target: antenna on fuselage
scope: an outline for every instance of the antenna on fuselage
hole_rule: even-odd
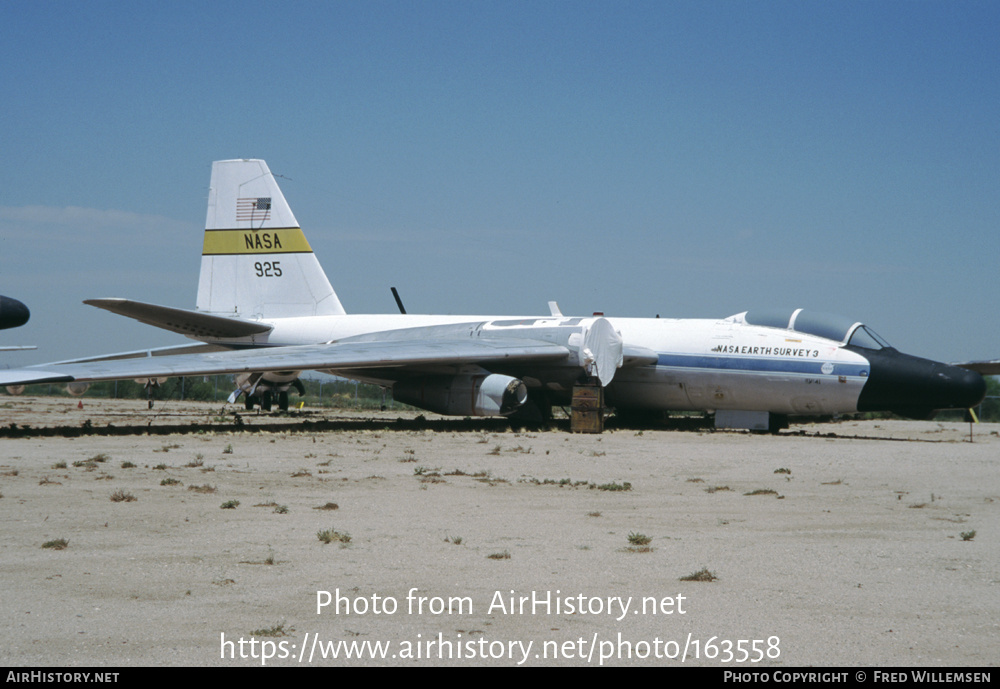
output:
[[[396,288],[391,286],[391,291],[401,314],[406,314],[406,311],[403,305]]]

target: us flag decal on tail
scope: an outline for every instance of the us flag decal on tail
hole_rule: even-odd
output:
[[[255,198],[238,198],[236,204],[236,221],[250,221],[259,222],[268,220],[270,218],[271,202],[271,197],[259,197]]]

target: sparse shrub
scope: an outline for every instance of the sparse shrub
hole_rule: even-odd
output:
[[[251,631],[250,634],[253,637],[282,637],[287,636],[294,631],[294,628],[285,628],[286,623],[282,622],[268,628],[264,628]]]
[[[645,535],[637,532],[633,532],[628,535],[628,541],[631,545],[636,546],[644,546],[648,545],[652,541],[651,537]]]
[[[161,480],[160,485],[165,486],[180,485],[181,483],[180,481],[171,477]]]
[[[326,529],[318,532],[317,536],[320,541],[325,544],[329,544],[334,542],[338,542],[345,546],[350,543],[351,539],[350,535],[345,532],[339,532],[334,529]]]
[[[512,558],[509,551],[505,550],[504,551],[492,553],[486,556],[488,559],[499,560],[504,560]]]
[[[962,532],[961,537],[963,541],[969,541],[973,540],[976,534],[976,530],[969,530],[971,531]]]
[[[44,548],[59,550],[65,549],[68,545],[69,541],[63,538],[52,540],[43,543],[41,547]]]
[[[717,576],[706,568],[704,566],[701,570],[680,578],[681,581],[688,581],[709,582],[717,580]]]
[[[597,486],[598,490],[611,491],[628,491],[632,490],[632,484],[628,482],[624,482],[620,484],[616,482],[609,483],[603,484]]]
[[[127,461],[122,461],[121,468],[126,469],[135,468],[136,466],[133,462],[125,460]]]
[[[338,504],[333,502],[328,502],[321,506],[315,507],[312,509],[321,510],[334,510],[339,509]]]
[[[121,489],[119,489],[112,493],[109,499],[113,502],[130,502],[138,500],[134,495]]]
[[[229,500],[221,504],[221,509],[234,509],[239,506],[240,502],[234,499],[235,500]]]

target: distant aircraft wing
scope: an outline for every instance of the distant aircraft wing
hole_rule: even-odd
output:
[[[455,365],[524,362],[537,363],[562,361],[570,356],[570,350],[563,345],[541,341],[480,338],[473,340],[447,339],[352,342],[291,346],[167,356],[66,362],[0,371],[0,385],[12,385],[57,382],[89,381],[225,374],[230,373],[312,370],[340,370],[437,365]]]
[[[1000,375],[1000,360],[991,360],[989,361],[982,361],[968,362],[955,364],[956,366],[977,372],[983,375]]]

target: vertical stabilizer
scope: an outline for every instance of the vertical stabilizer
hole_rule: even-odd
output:
[[[264,160],[228,160],[213,162],[197,302],[197,310],[223,315],[233,315],[250,319],[345,314],[344,310]]]

